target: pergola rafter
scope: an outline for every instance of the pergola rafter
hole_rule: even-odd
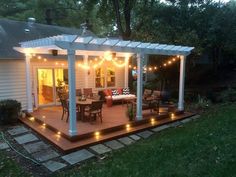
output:
[[[59,35],[57,36],[40,39],[33,40],[31,41],[21,42],[20,44],[22,48],[44,48],[48,46],[53,47],[53,46],[58,47],[62,49],[68,49],[70,46],[70,49],[75,50],[85,50],[92,51],[90,50],[99,51],[106,51],[110,50],[120,52],[125,52],[138,53],[142,52],[144,54],[150,54],[173,55],[182,55],[186,56],[190,54],[194,47],[180,46],[163,44],[153,43],[146,43],[134,41],[126,41],[118,39],[101,38],[91,37],[83,37],[75,35]]]

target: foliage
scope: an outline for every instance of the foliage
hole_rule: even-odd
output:
[[[128,117],[130,121],[134,120],[135,113],[134,110],[133,105],[129,104],[127,108],[127,110],[126,114]]]
[[[88,29],[93,31],[97,35],[103,37],[110,36],[114,36],[119,38],[170,44],[194,46],[195,50],[188,58],[186,71],[187,81],[191,81],[197,78],[202,81],[205,77],[205,74],[198,77],[191,74],[194,69],[196,70],[198,59],[205,57],[209,60],[207,68],[207,76],[209,72],[214,78],[219,79],[222,74],[225,71],[222,65],[226,65],[228,69],[232,64],[236,65],[236,1],[232,0],[227,3],[223,3],[211,0],[168,0],[164,3],[158,0],[92,0],[88,1],[84,0],[77,1],[71,0],[36,0],[32,1],[20,0],[6,1],[8,0],[2,0],[0,10],[0,17],[16,19],[25,21],[29,17],[35,17],[39,23],[46,23],[46,12],[50,10],[50,17],[52,20],[52,24],[79,28],[82,23],[86,22]],[[157,76],[161,85],[162,90],[169,85],[177,86],[178,83],[174,82],[178,73],[171,67],[173,71],[167,69],[158,71]],[[159,62],[155,58],[154,62]]]
[[[236,121],[236,104],[232,105],[216,105],[212,107],[197,120],[188,123],[178,128],[171,128],[154,135],[148,139],[142,140],[111,154],[105,159],[102,161],[89,162],[79,168],[76,167],[68,171],[58,173],[54,176],[69,176],[73,177],[80,176],[98,176],[102,177],[109,176],[130,176],[141,177],[145,176],[156,177],[169,177],[173,176],[178,177],[188,176],[195,177],[203,176],[214,177],[228,177],[235,176],[235,161],[236,153],[235,149],[236,143],[234,139],[236,135],[235,127]]]
[[[210,100],[205,97],[198,94],[197,96],[197,100],[190,103],[186,104],[186,111],[190,111],[190,112],[192,111],[200,113],[203,112],[207,111],[209,108],[210,110],[210,108],[212,104]]]
[[[235,102],[236,100],[236,89],[230,88],[228,88],[228,89],[221,92],[219,98],[218,98],[220,102],[226,103],[227,102]]]
[[[0,152],[0,160],[1,158],[0,165],[0,176],[3,177],[7,177],[5,176],[12,177],[16,177],[21,176],[28,177],[33,175],[28,174],[20,167],[19,163],[18,163],[12,159],[12,157],[7,156],[5,152],[1,151]]]
[[[5,124],[7,124],[16,123],[20,115],[21,111],[21,103],[15,100],[3,100],[1,101],[0,102],[0,121],[4,123]]]

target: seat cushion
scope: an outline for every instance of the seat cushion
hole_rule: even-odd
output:
[[[133,98],[137,97],[133,94],[123,95],[124,94],[120,95],[115,95],[111,96],[112,100],[121,100],[125,98]],[[111,98],[108,96],[106,96],[106,98]]]

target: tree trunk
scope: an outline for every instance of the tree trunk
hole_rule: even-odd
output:
[[[130,39],[131,35],[131,12],[133,5],[134,7],[135,1],[136,0],[126,0],[124,1],[124,5],[123,9],[124,11],[124,15],[125,31],[122,25],[122,22],[120,9],[119,0],[113,0],[113,3],[116,16],[116,20],[117,26],[119,33],[119,34],[122,38],[122,39],[126,40]]]

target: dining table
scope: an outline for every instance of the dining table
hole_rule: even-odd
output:
[[[92,102],[96,100],[92,99],[89,99],[81,100],[80,97],[76,97],[76,105],[79,109],[80,110],[80,114],[79,118],[83,121],[85,121],[85,111],[86,107],[91,106]]]

